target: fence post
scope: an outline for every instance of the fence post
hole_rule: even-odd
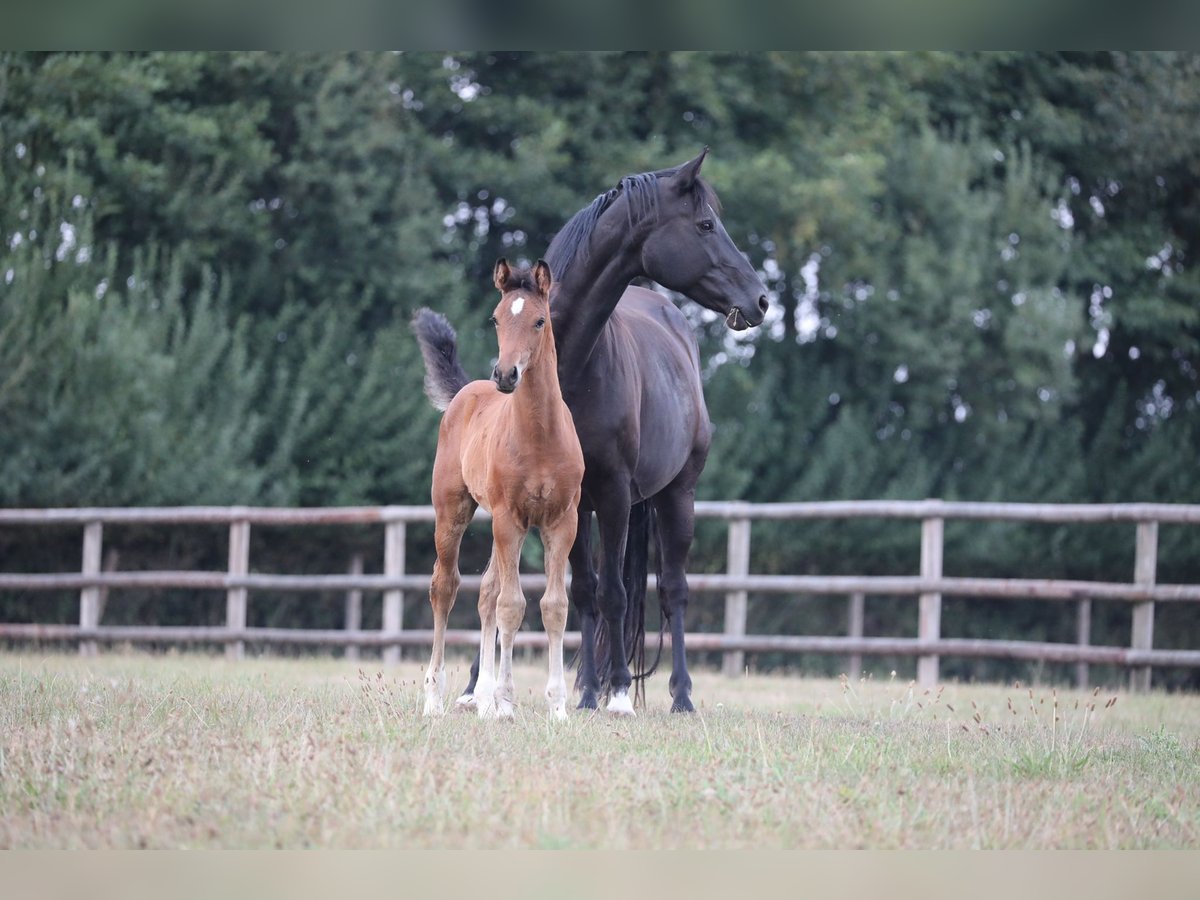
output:
[[[405,559],[406,525],[405,521],[389,521],[385,527],[384,574],[389,577],[397,577],[405,574]],[[400,590],[386,590],[383,597],[382,632],[388,635],[398,635],[403,627],[404,592]],[[384,646],[382,657],[384,665],[396,665],[400,660],[400,648],[398,643]]]
[[[745,518],[730,519],[728,536],[727,571],[730,576],[744,577],[749,571],[750,537],[750,520]],[[747,593],[744,589],[726,592],[725,606],[724,635],[741,638],[746,632],[747,604]],[[744,672],[745,654],[740,649],[724,652],[722,670],[724,675],[735,676]]]
[[[929,579],[941,579],[943,572],[943,530],[944,520],[940,518],[922,519],[921,544],[921,577]],[[941,593],[923,593],[919,598],[918,639],[924,641],[937,641],[940,637]],[[919,656],[917,666],[918,684],[925,689],[935,686],[939,676],[939,657],[935,654]]]
[[[1137,524],[1134,582],[1139,585],[1154,585],[1156,580],[1158,522],[1148,521]],[[1133,610],[1131,648],[1135,650],[1151,650],[1153,645],[1154,611],[1153,601],[1135,603]],[[1132,668],[1130,675],[1130,687],[1132,691],[1148,691],[1151,686],[1151,666]]]
[[[1076,641],[1078,646],[1085,647],[1090,645],[1091,618],[1092,604],[1091,599],[1080,599],[1077,604]],[[1087,688],[1089,680],[1089,663],[1081,661],[1076,664],[1076,685],[1080,690]]]
[[[102,542],[103,526],[100,521],[86,523],[84,531],[81,575],[99,575],[101,568]],[[95,586],[81,588],[80,597],[80,628],[93,629],[98,627],[100,614],[100,588]],[[93,640],[82,640],[79,645],[79,651],[82,656],[95,656],[97,652],[97,643]]]
[[[347,592],[345,603],[345,628],[347,632],[355,633],[361,630],[362,612],[362,589],[352,589]],[[362,575],[364,570],[364,561],[361,553],[355,553],[351,558],[350,574],[354,576]],[[356,661],[361,657],[358,644],[347,644],[345,650],[346,659],[350,661]]]
[[[855,639],[863,637],[864,630],[865,594],[858,592],[850,595],[848,606],[848,636]],[[861,677],[862,665],[862,654],[854,653],[849,656],[848,663],[848,678],[852,681],[856,681]]]
[[[247,576],[249,569],[250,522],[243,520],[232,522],[230,526],[228,572],[229,576]],[[243,587],[232,587],[227,592],[226,628],[235,631],[245,630],[247,621],[247,589]],[[226,658],[232,660],[241,660],[244,655],[244,641],[236,641],[226,644]]]

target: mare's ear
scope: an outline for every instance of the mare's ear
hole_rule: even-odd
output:
[[[534,270],[534,276],[539,291],[545,298],[549,298],[552,282],[552,273],[547,263],[540,258],[535,265]]]
[[[503,292],[511,271],[506,259],[503,256],[496,261],[494,268],[493,275],[494,286],[500,291]]]
[[[697,157],[682,165],[678,169],[675,176],[675,187],[681,194],[688,193],[692,190],[699,175],[701,167],[708,152],[708,148],[706,145]]]

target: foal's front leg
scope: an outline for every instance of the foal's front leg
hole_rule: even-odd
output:
[[[565,581],[569,553],[575,538],[577,523],[577,512],[571,508],[562,519],[551,527],[543,528],[541,534],[545,549],[545,567],[547,587],[540,604],[543,623],[549,641],[548,660],[549,673],[546,694],[551,716],[560,720],[566,720],[566,700],[567,692],[564,672],[563,641],[567,618],[568,600]]]
[[[499,590],[493,608],[491,627],[484,625],[481,640],[480,674],[475,693],[478,712],[481,717],[493,716],[507,718],[512,716],[515,693],[512,670],[512,651],[515,635],[523,619],[526,603],[519,581],[519,558],[526,530],[502,510],[496,508],[493,512],[493,530],[494,542],[491,566],[495,566]],[[498,680],[492,681],[496,627],[500,633],[500,655]],[[485,614],[481,595],[481,617]]]

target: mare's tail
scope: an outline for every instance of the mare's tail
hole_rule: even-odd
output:
[[[421,308],[415,313],[411,326],[418,340],[426,369],[424,388],[427,396],[435,408],[444,411],[457,393],[471,381],[458,359],[456,332],[445,317],[427,308]]]
[[[631,667],[634,683],[634,703],[645,707],[644,681],[658,668],[663,647],[663,633],[660,627],[658,651],[652,664],[647,669],[645,647],[645,607],[650,546],[652,541],[657,542],[657,523],[653,505],[647,500],[631,506],[622,579],[628,599],[623,631],[628,663]],[[611,670],[607,628],[604,620],[602,616],[597,623],[596,650],[597,671],[602,690],[607,693]],[[661,554],[659,554],[659,573],[661,577]]]

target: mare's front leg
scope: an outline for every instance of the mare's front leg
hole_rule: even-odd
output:
[[[581,642],[577,680],[577,686],[580,692],[579,709],[594,709],[598,708],[599,682],[595,659],[595,642],[597,618],[597,576],[592,556],[591,533],[592,509],[581,507],[578,512],[576,534],[569,556],[572,578],[570,598],[580,617]]]
[[[493,510],[493,532],[494,542],[491,565],[495,567],[498,592],[493,606],[491,622],[482,627],[480,652],[480,674],[475,693],[479,716],[512,717],[515,692],[512,670],[512,651],[515,634],[523,620],[526,604],[519,580],[519,560],[526,529],[500,506]],[[497,681],[490,681],[494,670],[495,638],[497,626],[500,634],[500,660]],[[482,606],[483,596],[481,591],[481,619],[486,613]]]
[[[566,626],[568,603],[566,580],[568,557],[574,542],[578,519],[576,509],[571,509],[557,522],[540,530],[545,549],[545,567],[547,587],[540,604],[543,624],[548,637],[548,678],[546,694],[551,716],[560,720],[566,720],[566,687],[563,654],[563,637]]]
[[[486,609],[489,622],[494,620],[494,614],[499,586],[493,557],[489,562],[482,576],[478,605],[482,630]],[[456,706],[463,710],[477,709],[477,698],[476,694],[481,662],[481,650],[483,637],[481,632],[481,645],[470,668],[468,684],[456,701]],[[493,644],[495,635],[493,626],[492,631]],[[494,689],[494,671],[491,683]]]
[[[467,709],[474,708],[476,704],[475,693],[480,667],[480,654],[478,649],[469,671],[469,680],[463,692],[457,699],[456,704],[461,708]],[[486,579],[490,566],[484,576]]]
[[[450,490],[434,492],[438,500],[435,506],[435,539],[436,559],[430,587],[430,602],[433,610],[434,630],[433,645],[430,662],[424,678],[425,703],[423,712],[425,716],[441,715],[444,711],[446,684],[444,658],[445,635],[449,613],[455,602],[460,581],[458,563],[461,538],[474,513],[476,505],[463,486],[461,492]]]
[[[625,621],[628,603],[623,580],[623,568],[631,503],[629,483],[624,479],[615,479],[608,487],[596,509],[601,541],[601,559],[599,575],[600,607],[607,626],[609,654],[609,700],[606,710],[617,715],[634,715],[633,703],[629,695],[632,677],[628,664],[625,643]]]
[[[496,636],[495,616],[499,585],[494,546],[493,553],[482,577],[478,603],[480,623],[480,642],[471,671],[470,681],[466,689],[456,702],[459,709],[474,709],[483,717],[491,716],[494,712],[495,675],[494,664],[494,651]],[[488,669],[482,670],[481,665],[485,643],[490,648]],[[486,678],[480,678],[481,671],[486,671]]]

